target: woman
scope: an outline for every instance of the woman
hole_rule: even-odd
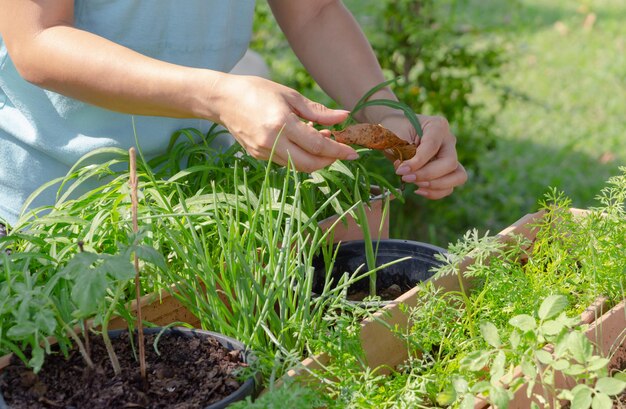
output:
[[[0,219],[14,223],[27,196],[43,183],[65,174],[81,155],[105,145],[127,148],[135,144],[135,133],[142,150],[148,155],[164,151],[173,130],[191,126],[203,130],[212,122],[223,124],[251,156],[267,160],[276,138],[280,134],[273,160],[284,165],[290,156],[298,170],[310,172],[327,166],[338,159],[357,159],[356,151],[329,138],[329,131],[317,131],[306,122],[333,125],[345,120],[349,111],[329,109],[309,100],[289,88],[260,77],[234,75],[228,73],[245,52],[251,35],[254,0],[197,0],[152,2],[136,0],[0,0],[0,207]],[[324,90],[348,110],[367,90],[384,81],[379,65],[365,37],[349,11],[337,0],[269,0],[272,11],[298,57]],[[444,118],[420,116],[425,135],[420,141],[403,113],[384,107],[372,107],[357,113],[358,121],[380,123],[403,138],[419,144],[415,157],[395,166],[405,182],[417,185],[417,193],[434,200],[445,196],[466,180],[466,172],[456,159],[455,140]],[[378,92],[373,98],[396,98],[388,88]],[[52,192],[34,205],[53,203]]]

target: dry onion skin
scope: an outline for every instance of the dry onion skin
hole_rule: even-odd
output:
[[[338,131],[332,131],[332,135],[334,136],[336,141],[341,143],[360,146],[371,149],[380,150],[389,159],[394,162],[397,160],[404,161],[413,157],[416,151],[416,145],[402,139],[386,128],[379,124],[367,124],[357,124],[349,126],[342,130]]]

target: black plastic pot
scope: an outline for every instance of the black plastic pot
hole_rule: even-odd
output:
[[[173,332],[189,338],[196,337],[214,337],[223,346],[230,350],[239,350],[243,351],[243,361],[249,364],[254,361],[255,357],[240,341],[224,335],[210,331],[178,327],[174,327],[165,330],[165,332]],[[260,372],[255,375],[250,377],[234,392],[220,401],[213,403],[203,409],[223,409],[235,402],[246,399],[249,396],[255,396],[259,389],[260,383]],[[164,328],[156,328],[148,328],[144,329],[144,334],[159,334]],[[119,337],[126,330],[113,330],[108,332],[111,338]],[[0,392],[0,409],[11,409],[4,400],[3,396]]]
[[[400,287],[402,293],[408,291],[420,282],[426,281],[434,275],[433,268],[441,265],[442,261],[436,259],[435,254],[445,254],[447,250],[430,244],[414,241],[391,239],[387,239],[372,243],[376,254],[376,267],[407,257],[411,258],[376,271],[376,283],[377,289],[386,289],[394,284]],[[368,271],[366,258],[365,241],[360,240],[340,243],[335,246],[339,246],[334,264],[330,274],[331,283],[337,283],[344,273],[352,274],[360,268],[360,272],[364,273]],[[325,284],[326,268],[322,254],[313,260],[314,271],[313,291],[318,294],[322,293]],[[348,294],[359,292],[369,293],[370,278],[368,276],[354,283],[348,290]]]

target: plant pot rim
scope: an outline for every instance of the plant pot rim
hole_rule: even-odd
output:
[[[394,270],[394,265],[381,270],[376,274],[380,277],[390,277],[376,283],[384,289],[390,284],[396,284],[401,286],[401,295],[408,291],[418,283],[430,280],[435,276],[429,271],[433,266],[443,262],[436,259],[436,254],[447,254],[447,250],[438,246],[419,241],[400,239],[381,239],[372,241],[374,248],[378,248],[377,254],[384,257],[397,256],[399,260],[404,257],[410,258],[402,263],[405,267],[400,267],[399,270]],[[367,240],[352,240],[335,243],[332,248],[337,249],[334,268],[338,260],[341,266],[348,259],[359,259],[364,258],[362,249],[366,246]],[[376,301],[360,301],[346,300],[347,304],[369,307],[384,307],[396,301],[398,297],[392,299]],[[314,259],[314,271],[315,277],[322,277],[330,272],[326,270],[327,266],[319,264],[320,256]],[[313,293],[318,297],[320,292],[318,279],[314,278]],[[362,287],[362,282],[369,279],[361,278],[351,285],[351,288],[358,288]],[[332,268],[331,276],[336,278],[336,271]],[[416,263],[420,264],[407,265],[404,263]]]
[[[425,242],[405,239],[383,238],[378,239],[372,239],[371,241],[373,245],[377,244],[377,243],[386,245],[391,244],[404,244],[419,245],[420,247],[427,248],[433,250],[438,253],[447,253],[447,250],[439,246]],[[366,240],[360,240],[355,240],[343,241],[335,243],[334,242],[334,246],[343,246],[344,248],[347,246],[359,246],[365,244]]]

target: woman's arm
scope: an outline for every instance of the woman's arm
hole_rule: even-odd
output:
[[[74,27],[74,0],[1,0],[0,31],[15,66],[24,79],[36,85],[107,109],[131,114],[179,117],[205,117],[216,120],[217,114],[201,107],[204,101],[194,101],[194,87],[204,83],[208,89],[219,78],[217,73],[179,66],[152,59],[98,36]]]
[[[366,92],[385,80],[378,62],[367,39],[351,14],[339,0],[268,0],[273,12],[295,53],[321,87],[334,99],[350,110]],[[418,193],[433,199],[443,197],[451,193],[454,187],[463,184],[467,178],[465,171],[458,162],[455,147],[456,140],[450,132],[447,122],[443,118],[420,116],[425,135],[420,141],[413,128],[401,112],[376,105],[356,114],[357,119],[364,122],[381,123],[405,139],[419,144],[415,157],[401,164],[396,162],[397,173],[403,176],[404,181],[416,184],[419,188]],[[371,98],[397,99],[391,91],[386,87]]]
[[[351,109],[362,96],[372,87],[385,81],[380,66],[368,41],[352,15],[339,0],[268,0],[278,23],[285,34],[293,50],[315,80],[332,98],[346,108]],[[378,123],[389,109],[376,107],[365,111],[365,115],[357,116],[364,122]],[[374,96],[380,98],[397,99],[387,87]]]
[[[302,119],[327,124],[339,123],[346,118],[347,112],[327,109],[306,99],[293,90],[260,78],[241,76],[172,64],[151,58],[91,33],[74,27],[74,0],[0,0],[0,32],[13,62],[23,78],[36,85],[107,109],[131,114],[205,119],[224,124],[251,155],[261,159],[268,159],[277,135],[282,134],[273,157],[277,163],[285,164],[290,154],[298,170],[310,171],[319,169],[338,159],[356,158],[356,153],[352,148],[335,142],[304,123]]]

